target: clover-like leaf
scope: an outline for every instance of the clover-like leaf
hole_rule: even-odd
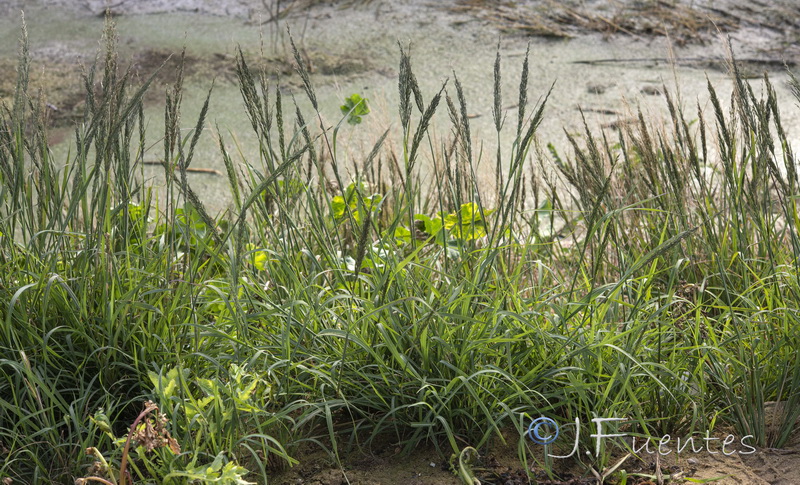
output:
[[[343,114],[348,117],[348,124],[355,125],[362,123],[362,117],[370,113],[366,98],[362,98],[359,94],[354,94],[345,99],[345,104],[339,107]]]

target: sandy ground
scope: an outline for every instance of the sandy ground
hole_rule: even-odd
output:
[[[233,74],[233,56],[237,45],[255,62],[262,56],[270,71],[281,73],[280,88],[286,93],[296,93],[301,107],[306,107],[288,63],[285,29],[289,27],[314,68],[313,76],[324,118],[334,125],[340,118],[338,107],[345,96],[357,92],[369,98],[372,112],[358,128],[344,127],[341,132],[342,156],[358,161],[383,130],[390,129],[390,146],[398,146],[397,89],[398,41],[412,46],[414,70],[427,100],[447,81],[450,94],[454,74],[464,86],[475,140],[482,140],[484,153],[494,153],[497,144],[491,120],[492,70],[498,44],[502,53],[503,105],[510,124],[516,124],[516,96],[523,56],[530,42],[531,77],[528,96],[535,103],[555,81],[538,141],[543,145],[551,142],[568,154],[564,131],[580,132],[582,108],[590,127],[599,131],[627,121],[638,108],[655,118],[665,115],[663,87],[679,95],[685,107],[707,109],[706,78],[725,94],[731,89],[724,68],[725,45],[716,32],[717,26],[728,35],[746,71],[755,76],[768,71],[783,102],[784,125],[797,132],[800,127],[800,114],[785,85],[784,63],[791,67],[800,62],[800,7],[795,0],[696,0],[687,14],[685,2],[650,2],[663,8],[655,11],[637,11],[633,1],[591,0],[566,2],[522,1],[514,3],[467,1],[382,0],[338,2],[284,1],[281,12],[271,0],[117,0],[109,3],[117,25],[122,60],[143,78],[186,45],[188,82],[183,113],[185,128],[192,127],[212,78],[216,78],[208,128],[240,146],[243,158],[255,160],[254,143]],[[82,108],[80,67],[91,63],[99,48],[106,2],[99,0],[0,0],[0,99],[12,94],[20,12],[24,8],[31,46],[33,84],[42,88],[46,101],[52,105],[53,150],[57,157],[68,152],[71,129],[65,128]],[[433,449],[420,449],[408,457],[389,443],[368,453],[354,452],[346,458],[343,471],[313,449],[300,454],[303,464],[282,474],[277,483],[445,484],[459,482]],[[786,450],[761,450],[750,456],[693,455],[690,459],[660,462],[663,473],[699,480],[719,479],[716,484],[800,484],[800,449],[796,441]],[[194,166],[209,169],[210,173],[191,174],[190,182],[214,213],[225,210],[231,204],[214,136],[203,137]],[[482,461],[484,483],[527,483],[514,449],[491,447]],[[145,160],[159,159],[158,131],[163,124],[163,92],[174,79],[174,58],[163,71],[146,103],[152,147]],[[656,464],[648,457],[641,461],[629,459],[625,469],[653,475]],[[589,470],[576,465],[570,471],[572,483],[595,483]],[[437,139],[445,139],[450,131],[445,109],[433,124]],[[158,184],[161,170],[147,168],[145,175]],[[483,175],[490,184],[492,163],[486,162]],[[508,146],[509,135],[500,138],[501,146]],[[666,60],[674,53],[674,65]]]

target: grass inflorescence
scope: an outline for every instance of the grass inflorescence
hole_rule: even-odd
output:
[[[85,114],[75,132],[75,149],[65,161],[52,159],[42,104],[29,90],[27,46],[23,41],[16,94],[0,115],[0,400],[0,477],[24,483],[87,481],[123,482],[246,479],[266,483],[273,472],[295,463],[294,454],[303,443],[324,448],[336,462],[352,447],[388,439],[407,451],[426,443],[447,456],[480,450],[514,435],[523,464],[550,467],[525,434],[530,419],[544,414],[563,424],[600,416],[625,418],[624,429],[655,436],[702,432],[722,423],[759,446],[780,447],[788,441],[800,412],[797,166],[769,78],[761,97],[733,70],[734,88],[729,109],[709,84],[714,111],[690,116],[668,95],[669,123],[657,126],[644,119],[613,134],[570,136],[573,156],[538,149],[535,130],[545,118],[545,103],[528,107],[528,61],[524,60],[514,143],[497,151],[495,187],[479,185],[466,100],[456,74],[437,93],[421,93],[408,50],[400,47],[400,152],[384,147],[387,131],[361,160],[344,160],[335,146],[341,123],[326,127],[301,56],[296,55],[304,89],[316,109],[306,114],[239,53],[235,65],[246,112],[258,141],[258,160],[236,160],[229,140],[218,137],[233,200],[231,210],[216,218],[209,215],[186,175],[208,114],[208,98],[190,135],[181,135],[182,75],[167,92],[163,146],[166,196],[158,199],[143,177],[143,156],[148,144],[142,101],[149,84],[136,88],[118,65],[113,27],[108,29],[104,64],[87,72]],[[452,123],[452,138],[441,144],[430,132],[433,115],[445,108]],[[499,136],[503,126],[499,53],[494,72],[494,123]],[[585,465],[600,470],[611,464],[611,447]],[[782,404],[768,423],[764,407],[771,400]],[[433,178],[423,178],[422,156],[435,168]],[[345,162],[355,166],[355,179],[343,179]],[[588,432],[582,433],[581,445],[595,449]]]

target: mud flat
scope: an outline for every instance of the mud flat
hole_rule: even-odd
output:
[[[661,1],[649,10],[619,2],[519,2],[513,7],[494,7],[491,2],[463,1],[438,4],[421,1],[282,2],[232,1],[155,0],[108,2],[98,1],[37,0],[0,2],[2,41],[0,95],[9,96],[14,80],[13,69],[20,22],[17,13],[24,7],[31,44],[33,83],[41,86],[52,109],[54,150],[60,154],[68,151],[69,122],[77,118],[82,107],[80,68],[91,63],[100,47],[106,7],[117,24],[122,61],[142,79],[167,61],[147,100],[151,139],[158,139],[164,91],[174,78],[177,54],[186,45],[187,92],[184,98],[184,125],[189,129],[214,78],[210,126],[239,141],[244,155],[255,159],[250,131],[233,74],[235,48],[239,45],[254,62],[276,75],[275,81],[285,93],[295,93],[302,109],[308,108],[291,67],[286,29],[290,29],[310,65],[323,116],[333,126],[342,118],[338,108],[345,97],[358,92],[370,100],[372,112],[362,125],[340,131],[340,152],[356,160],[384,130],[390,129],[389,140],[397,144],[397,84],[398,42],[412,46],[414,71],[428,100],[448,80],[448,92],[454,96],[453,79],[457,75],[467,99],[476,151],[495,154],[497,140],[491,117],[493,66],[498,44],[501,54],[503,104],[507,120],[514,121],[521,63],[529,42],[531,51],[528,100],[539,100],[555,82],[537,138],[542,147],[550,143],[570,155],[564,132],[582,133],[581,110],[592,130],[611,130],[634,119],[639,108],[649,117],[664,117],[666,105],[662,92],[666,87],[691,113],[708,107],[706,87],[707,78],[724,94],[731,89],[725,71],[725,43],[714,29],[718,28],[730,37],[737,57],[753,77],[769,71],[783,99],[790,99],[786,89],[784,63],[790,66],[799,60],[794,40],[797,30],[791,14],[798,9],[787,2],[753,12],[750,2],[700,3],[671,9]],[[209,172],[193,174],[193,182],[214,210],[222,210],[229,204],[224,178],[213,175],[223,167],[214,138],[210,133],[201,140],[199,161]],[[440,110],[435,129],[443,141],[450,134],[446,110]],[[493,157],[485,156],[479,168],[488,185],[493,179]],[[795,107],[788,104],[783,113],[790,129],[800,125]],[[557,31],[558,36],[526,27],[537,22]],[[507,127],[500,146],[511,147],[512,130]],[[159,160],[157,143],[147,159]],[[149,176],[160,178],[160,170],[147,168]]]

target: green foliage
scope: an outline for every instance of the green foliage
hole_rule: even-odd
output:
[[[382,200],[382,196],[378,194],[373,194],[369,196],[361,195],[366,192],[366,188],[364,184],[350,183],[346,189],[343,196],[336,196],[331,199],[331,210],[333,217],[336,221],[341,221],[351,216],[356,224],[360,224],[362,220],[362,213],[371,212],[373,215],[380,210],[380,204]]]
[[[469,202],[461,205],[459,210],[450,213],[440,212],[434,220],[422,215],[416,215],[415,219],[422,222],[424,232],[435,238],[446,233],[454,239],[458,240],[469,241],[481,238],[487,236],[486,217],[492,214],[495,210],[485,209],[482,210],[475,202]]]
[[[343,115],[347,116],[347,120],[350,125],[359,125],[362,121],[362,117],[370,113],[370,110],[367,103],[367,98],[363,98],[358,94],[353,94],[349,97],[345,98],[345,104],[341,105],[340,109]]]
[[[197,378],[190,375],[188,369],[184,369],[182,373],[175,368],[171,369],[162,377],[151,371],[147,374],[155,387],[154,392],[158,399],[165,405],[170,405],[174,410],[176,402],[183,411],[183,418],[188,423],[193,436],[198,440],[211,439],[211,436],[219,436],[223,434],[224,429],[245,418],[248,413],[260,414],[270,407],[270,398],[271,386],[258,377],[247,372],[236,364],[232,364],[229,370],[230,382],[223,383],[216,379]]]
[[[230,461],[226,463],[223,454],[219,453],[211,464],[193,467],[180,472],[172,472],[165,477],[165,480],[177,477],[185,478],[193,481],[197,480],[205,484],[236,485],[255,485],[256,482],[247,481],[242,477],[249,473],[248,470]]]
[[[487,236],[486,223],[485,217],[490,216],[495,210],[482,209],[474,202],[461,204],[460,210],[449,213],[443,212],[432,218],[422,214],[414,214],[415,229],[429,242],[439,244],[461,241],[465,242],[475,240]],[[344,192],[344,196],[334,196],[330,201],[331,212],[334,220],[338,222],[345,221],[349,216],[359,226],[362,222],[363,218],[361,214],[369,212],[373,218],[379,212],[384,196],[380,194],[373,194],[369,196],[360,195],[366,193],[366,186],[362,183],[350,183]],[[396,225],[393,231],[395,241],[402,244],[408,244],[411,239],[411,231],[404,226]],[[262,261],[267,257],[262,255]]]

